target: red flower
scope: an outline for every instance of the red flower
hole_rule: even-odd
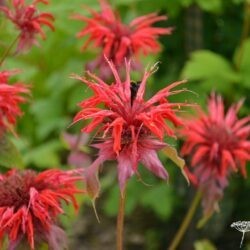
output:
[[[157,22],[168,18],[165,16],[158,16],[155,12],[135,19],[127,25],[122,23],[119,15],[112,10],[111,7],[106,0],[100,0],[101,7],[102,9],[100,14],[90,9],[92,16],[91,18],[79,15],[75,15],[74,18],[83,21],[86,25],[76,36],[80,38],[89,35],[89,39],[85,43],[82,48],[84,49],[88,46],[90,42],[93,42],[96,47],[101,47],[103,55],[89,64],[88,67],[91,71],[97,67],[100,67],[100,73],[105,76],[111,73],[105,62],[104,55],[114,63],[118,67],[124,64],[124,58],[130,59],[134,55],[138,56],[141,51],[145,55],[146,55],[152,52],[156,53],[161,49],[157,39],[160,35],[171,34],[173,28],[159,28],[151,26]]]
[[[7,17],[12,21],[20,32],[18,45],[17,47],[17,51],[21,51],[29,49],[33,44],[39,45],[35,37],[36,34],[40,34],[43,39],[47,38],[46,37],[44,32],[41,27],[44,25],[48,26],[51,30],[55,30],[52,22],[54,19],[53,15],[49,13],[43,12],[38,14],[36,6],[40,1],[45,4],[49,3],[45,0],[34,0],[32,4],[28,5],[25,5],[25,0],[12,0],[12,5],[13,9],[9,9],[9,8],[4,6],[0,6],[0,11],[4,12]]]
[[[53,169],[54,170],[48,170],[38,174],[30,170],[18,171],[12,170],[4,175],[0,175],[0,243],[2,242],[5,236],[8,236],[9,242],[8,249],[15,249],[17,245],[22,244],[29,245],[30,249],[35,249],[35,244],[39,244],[45,241],[49,246],[51,250],[64,249],[64,244],[66,239],[64,231],[56,225],[56,222],[58,215],[64,213],[61,202],[72,203],[77,210],[78,206],[74,196],[74,194],[82,192],[75,187],[75,182],[82,178],[70,172]],[[27,245],[25,249],[29,249]]]
[[[13,84],[15,85],[10,85],[8,82],[10,76],[17,73],[17,71],[0,71],[0,134],[4,132],[7,128],[13,132],[13,128],[12,128],[16,123],[16,119],[17,117],[22,115],[22,113],[19,107],[19,104],[25,102],[25,97],[22,96],[22,94],[26,94],[30,92],[29,91],[28,87],[23,84],[19,83]]]
[[[237,113],[243,103],[241,102],[235,105],[232,105],[226,113],[224,111],[224,106],[222,98],[213,94],[212,95],[208,104],[208,115],[201,111],[199,117],[193,120],[187,121],[187,125],[181,132],[186,138],[181,152],[184,155],[190,156],[190,165],[193,169],[186,170],[192,178],[189,178],[200,187],[203,193],[203,205],[205,214],[210,214],[219,208],[217,202],[222,198],[224,189],[228,183],[227,179],[232,171],[237,172],[238,168],[245,177],[246,173],[245,165],[247,160],[250,160],[250,123],[250,116],[242,119],[237,119]]]
[[[99,149],[99,155],[92,165],[85,170],[85,174],[88,190],[95,198],[98,193],[97,179],[93,182],[99,169],[99,165],[107,160],[117,160],[118,164],[118,176],[120,188],[123,191],[126,182],[133,174],[138,173],[137,167],[140,162],[149,170],[159,177],[165,179],[167,178],[168,174],[158,157],[156,152],[168,145],[163,142],[164,135],[175,137],[174,132],[169,123],[176,125],[183,124],[176,114],[181,106],[188,105],[181,103],[169,103],[167,99],[168,96],[181,92],[182,90],[170,91],[183,82],[177,82],[170,85],[161,90],[155,95],[148,100],[144,100],[144,95],[147,79],[155,71],[155,67],[145,72],[141,82],[137,83],[131,82],[130,77],[130,63],[126,63],[126,78],[125,83],[121,81],[117,71],[112,63],[108,62],[115,79],[115,84],[108,85],[95,75],[88,73],[92,80],[76,76],[75,78],[80,80],[86,84],[94,92],[94,96],[80,103],[81,111],[74,117],[74,123],[82,120],[93,119],[82,131],[89,133],[93,131],[96,127],[99,127],[98,131],[102,139],[93,146]],[[100,104],[104,104],[104,108],[101,108]]]

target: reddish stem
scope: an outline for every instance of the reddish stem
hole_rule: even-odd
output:
[[[117,250],[123,250],[123,242],[124,224],[124,216],[126,192],[124,188],[124,190],[121,194],[120,192],[119,205],[119,209],[117,217],[117,232],[116,230],[117,235],[116,236]]]

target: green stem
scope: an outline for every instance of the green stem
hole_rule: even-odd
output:
[[[11,50],[19,38],[19,34],[13,41],[10,45],[5,51],[0,61],[0,67],[4,61],[9,54]]]
[[[245,2],[244,13],[244,21],[242,31],[241,37],[240,41],[239,50],[238,56],[236,62],[236,69],[239,69],[240,67],[241,61],[244,53],[243,49],[243,45],[246,38],[247,39],[250,29],[250,2],[248,1]]]
[[[123,242],[124,224],[124,215],[126,194],[125,187],[124,190],[122,193],[120,191],[119,204],[119,209],[117,217],[117,229],[116,234],[117,232],[116,238],[117,250],[123,250]]]
[[[195,197],[194,197],[190,207],[185,216],[184,220],[183,220],[181,225],[175,236],[168,249],[169,250],[175,250],[178,246],[182,239],[195,213],[196,209],[197,209],[201,199],[202,193],[200,190],[198,190],[195,195]]]

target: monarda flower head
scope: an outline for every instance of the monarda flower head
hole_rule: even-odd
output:
[[[18,52],[28,50],[33,44],[37,45],[39,44],[36,39],[36,34],[40,34],[43,40],[47,37],[42,29],[43,24],[44,25],[48,26],[51,30],[55,30],[52,22],[54,19],[53,15],[47,12],[43,12],[39,13],[36,6],[39,2],[46,4],[49,2],[46,0],[35,0],[30,4],[25,4],[25,0],[11,0],[11,8],[4,6],[0,6],[0,11],[2,11],[6,16],[16,27],[20,32],[18,39],[18,43],[17,50]]]
[[[170,85],[161,90],[148,100],[144,99],[146,83],[150,75],[155,71],[155,66],[144,73],[141,82],[137,83],[130,80],[130,63],[126,63],[126,80],[122,82],[114,65],[110,62],[108,62],[115,79],[114,83],[110,85],[91,73],[87,74],[92,78],[91,80],[77,76],[74,77],[80,80],[93,90],[94,95],[80,103],[81,111],[74,117],[74,122],[91,119],[90,123],[81,130],[84,132],[91,132],[98,127],[98,134],[101,138],[99,143],[92,145],[99,150],[99,156],[88,168],[84,169],[88,191],[93,197],[97,197],[99,189],[97,175],[99,171],[99,167],[104,161],[111,160],[116,160],[117,162],[119,184],[122,192],[128,179],[133,175],[138,173],[138,164],[140,162],[150,171],[162,179],[167,179],[168,175],[166,170],[157,156],[157,151],[165,147],[169,147],[163,140],[165,133],[167,136],[176,137],[170,124],[177,125],[182,125],[181,121],[176,115],[181,106],[188,105],[183,103],[172,103],[168,102],[167,97],[180,92],[184,90],[171,90],[182,83],[183,81],[177,82]]]
[[[66,204],[73,203],[76,210],[78,207],[75,197],[75,193],[83,192],[75,187],[76,182],[82,178],[69,171],[64,171],[53,169],[39,173],[29,170],[20,171],[14,170],[10,171],[3,175],[0,175],[0,244],[3,243],[4,238],[8,236],[8,249],[15,250],[19,245],[26,246],[25,249],[33,249],[43,243],[48,243],[49,249],[56,250],[60,250],[65,248],[66,240],[66,236],[63,230],[57,224],[58,215],[65,213],[61,205],[63,200]]]
[[[224,104],[221,96],[217,96],[213,93],[210,98],[208,104],[208,114],[202,111],[200,111],[199,117],[190,120],[186,122],[186,126],[180,133],[186,138],[181,151],[182,155],[186,155],[190,160],[190,164],[186,170],[192,182],[200,188],[203,194],[203,202],[204,214],[210,216],[214,210],[218,210],[218,201],[222,198],[224,189],[228,184],[228,178],[231,173],[239,170],[245,178],[246,176],[246,171],[245,166],[247,161],[250,160],[250,116],[238,120],[237,114],[243,102],[240,102],[230,107],[226,113],[224,110]]]
[[[12,85],[9,84],[9,77],[12,75],[17,73],[17,71],[0,71],[0,136],[6,130],[10,130],[14,132],[13,126],[15,126],[16,122],[16,118],[22,115],[21,109],[20,109],[19,105],[24,102],[27,100],[24,96],[24,95],[29,93],[30,92],[27,86],[21,83],[17,83]]]
[[[111,7],[106,0],[100,0],[101,9],[100,13],[90,10],[92,17],[89,18],[81,15],[74,15],[74,18],[83,21],[86,25],[76,36],[80,38],[89,35],[88,39],[82,47],[84,49],[92,42],[96,47],[100,47],[102,55],[87,65],[87,68],[91,71],[99,67],[101,76],[106,77],[110,76],[111,73],[105,61],[104,55],[105,56],[114,63],[117,68],[124,65],[124,58],[129,59],[134,56],[138,56],[141,51],[145,55],[158,52],[160,48],[157,38],[161,35],[171,34],[173,28],[161,28],[151,26],[157,22],[168,18],[165,16],[159,16],[155,13],[150,14],[136,18],[127,25],[122,23],[119,15],[113,11]],[[140,66],[137,62],[133,67]]]

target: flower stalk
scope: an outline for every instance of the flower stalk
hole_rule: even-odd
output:
[[[201,190],[197,190],[197,191],[189,208],[181,225],[169,247],[168,250],[173,250],[177,249],[177,248],[186,232],[188,227],[189,226],[196,211],[201,200],[202,194]]]
[[[2,57],[0,61],[0,66],[2,65],[4,61],[9,55],[12,49],[18,40],[20,35],[18,35],[12,42],[9,46],[4,52]]]
[[[125,187],[123,192],[120,192],[119,203],[119,209],[117,217],[117,229],[116,234],[117,232],[116,238],[117,250],[123,250],[123,243],[124,225],[124,217],[125,207],[126,193],[126,189]]]

